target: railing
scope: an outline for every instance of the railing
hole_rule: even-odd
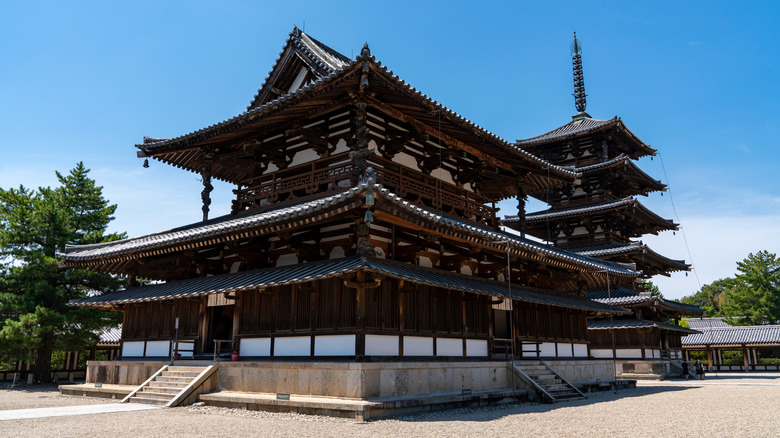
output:
[[[477,194],[419,172],[405,168],[397,163],[378,157],[369,157],[369,163],[375,167],[377,182],[399,196],[414,204],[459,217],[471,222],[493,226],[497,225],[496,214],[498,209],[489,204],[490,200]],[[307,171],[299,167],[270,173],[257,185],[235,190],[236,198],[233,204],[233,214],[265,208],[272,204],[303,200],[314,196],[342,191],[352,186],[351,178],[354,174],[354,166],[350,161],[344,162],[346,158],[344,153],[332,159],[312,162]]]
[[[226,351],[233,352],[233,340],[218,340],[214,339],[214,361],[217,361],[221,356],[223,349],[223,345],[226,344],[230,346]]]

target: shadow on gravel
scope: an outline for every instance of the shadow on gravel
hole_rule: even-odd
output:
[[[21,385],[11,386],[10,383],[0,386],[0,391],[5,391],[20,392],[34,394],[43,394],[50,393],[53,395],[59,395],[59,389],[57,384],[39,384],[29,385],[23,384]]]
[[[642,387],[620,390],[616,392],[610,391],[597,392],[588,394],[589,398],[584,400],[569,401],[552,404],[530,402],[472,408],[461,408],[394,417],[396,421],[411,422],[460,421],[487,422],[511,415],[550,412],[558,409],[584,406],[659,393],[667,393],[671,391],[684,391],[699,388],[699,386],[660,386]]]

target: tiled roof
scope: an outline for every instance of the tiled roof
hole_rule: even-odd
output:
[[[660,322],[635,319],[626,320],[622,319],[610,321],[608,320],[600,319],[598,320],[588,320],[588,329],[591,330],[618,329],[628,329],[639,328],[656,327],[664,330],[673,331],[684,333],[696,334],[701,332],[687,328],[671,324]]]
[[[643,204],[633,197],[627,197],[622,199],[606,201],[601,203],[561,209],[552,209],[526,214],[525,218],[527,224],[530,224],[551,219],[560,219],[564,218],[586,216],[629,207],[635,209],[636,213],[645,216],[649,224],[655,224],[671,230],[675,230],[679,227],[672,220],[664,219],[642,205]],[[508,216],[501,222],[509,224],[515,223],[520,220],[517,216]]]
[[[586,117],[584,118],[577,118],[549,132],[533,137],[516,141],[517,145],[524,148],[532,149],[545,144],[577,137],[592,132],[614,127],[615,131],[625,134],[638,148],[631,154],[636,158],[646,155],[653,155],[657,151],[646,144],[628,129],[619,117],[614,117],[608,120],[599,120]]]
[[[325,88],[336,82],[343,76],[357,68],[362,61],[366,60],[374,64],[382,75],[424,106],[441,113],[443,121],[448,121],[493,143],[500,148],[507,152],[537,165],[543,169],[550,169],[554,174],[572,178],[580,175],[570,167],[555,165],[511,143],[460,115],[411,86],[385,67],[372,56],[366,57],[359,55],[354,60],[330,74],[292,92],[283,95],[262,105],[250,109],[238,115],[198,130],[181,136],[135,145],[147,155],[151,156],[155,154],[169,151],[179,145],[212,137],[227,132],[233,131],[246,124],[249,120],[267,113],[278,111],[321,88]]]
[[[351,60],[337,51],[318,41],[294,26],[293,30],[290,33],[284,47],[278,56],[274,65],[247,109],[250,109],[256,105],[262,90],[269,86],[269,81],[275,69],[277,68],[289,46],[295,47],[309,62],[317,65],[321,71],[331,74],[345,67],[350,64]]]
[[[722,346],[757,345],[764,345],[771,344],[776,346],[780,346],[780,325],[766,325],[764,326],[744,326],[722,327],[713,327],[712,329],[700,327],[701,334],[688,335],[682,338],[682,346],[702,346],[706,345],[715,346]]]
[[[112,327],[101,330],[99,334],[100,338],[98,344],[117,344],[121,341],[122,327],[121,325],[117,327]]]
[[[600,302],[619,306],[622,305],[632,305],[651,301],[655,298],[650,292],[640,292],[623,288],[610,290],[588,291],[587,296],[588,299]]]
[[[611,255],[624,254],[639,250],[648,247],[641,242],[635,242],[614,242],[606,244],[586,247],[579,247],[570,250],[574,252],[592,257],[601,257]]]
[[[266,210],[262,210],[237,216],[228,215],[208,221],[193,224],[171,230],[134,238],[92,245],[68,245],[63,253],[58,254],[63,260],[77,262],[82,260],[97,259],[174,245],[200,239],[234,233],[241,230],[250,229],[269,224],[309,215],[355,198],[355,195],[363,191],[366,186],[359,186],[335,195],[325,196],[308,201]]]
[[[228,274],[131,288],[119,292],[72,301],[68,305],[84,307],[96,307],[121,304],[154,301],[258,289],[330,278],[359,271],[373,272],[415,283],[506,298],[510,296],[506,283],[500,282],[388,260],[364,257],[348,257],[340,259],[320,261],[232,274]],[[576,297],[553,294],[526,287],[512,287],[511,297],[520,301],[604,313],[628,313],[625,309],[616,308]]]
[[[238,231],[253,229],[292,219],[302,219],[327,209],[331,210],[337,206],[347,209],[346,203],[357,207],[363,201],[358,195],[367,190],[369,184],[362,184],[354,188],[342,193],[288,206],[237,216],[227,216],[203,223],[198,223],[177,229],[145,236],[96,245],[72,246],[66,247],[65,253],[58,255],[66,262],[76,263],[88,260],[94,260],[142,251],[165,248],[207,238],[216,238],[233,235]],[[638,273],[623,267],[619,264],[579,255],[547,245],[524,239],[514,235],[493,230],[454,218],[442,215],[414,205],[379,185],[374,185],[377,195],[420,219],[448,228],[471,238],[477,237],[482,241],[497,246],[505,243],[516,249],[536,254],[590,271],[608,271],[612,274],[623,277],[635,277]]]
[[[650,303],[655,306],[672,310],[685,314],[692,315],[697,315],[703,313],[702,309],[696,306],[680,303],[662,298],[649,292],[641,292],[623,288],[620,288],[608,291],[604,290],[587,292],[587,298],[598,302],[620,306],[635,306],[641,304]]]
[[[618,255],[627,255],[636,254],[642,257],[643,261],[646,256],[649,260],[653,260],[663,265],[666,272],[677,271],[685,271],[690,269],[690,265],[686,264],[684,260],[671,259],[660,254],[654,251],[648,246],[640,241],[638,242],[613,242],[608,244],[586,247],[582,247],[570,249],[571,251],[581,255],[600,258]]]
[[[724,318],[720,317],[712,317],[710,318],[686,318],[685,320],[691,328],[704,330],[712,328],[733,327]]]
[[[600,120],[589,118],[582,118],[574,120],[546,133],[533,137],[527,139],[519,140],[516,143],[521,146],[533,143],[539,143],[576,135],[581,133],[595,130],[609,125],[616,124],[620,119],[617,117],[607,120]]]

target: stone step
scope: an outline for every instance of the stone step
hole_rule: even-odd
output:
[[[166,371],[178,371],[197,372],[199,373],[207,369],[209,367],[197,366],[169,366]]]
[[[148,387],[163,387],[183,389],[189,385],[189,382],[181,382],[159,381],[155,381],[157,380],[149,382]]]
[[[158,376],[155,380],[155,381],[166,382],[173,382],[189,384],[194,378],[190,377],[168,376]]]
[[[539,385],[548,392],[552,391],[561,390],[569,390],[570,388],[568,385],[564,384],[551,384],[547,385]]]
[[[180,377],[191,378],[191,379],[195,378],[201,374],[198,372],[176,371],[163,371],[160,376],[169,377]]]
[[[135,396],[130,398],[130,402],[149,404],[159,405],[163,405],[167,404],[170,400],[166,399],[160,399],[141,397]]]
[[[144,388],[143,388],[142,392],[166,393],[171,394],[177,394],[181,392],[186,386],[182,387],[157,386],[152,386],[150,385]]]
[[[137,393],[136,392],[136,396],[143,398],[162,399],[169,400],[175,397],[177,393],[170,393],[147,390],[149,388],[145,388]]]

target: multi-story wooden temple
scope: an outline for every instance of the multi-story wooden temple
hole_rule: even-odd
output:
[[[630,286],[638,273],[621,263],[592,257],[502,232],[495,202],[517,196],[522,210],[526,196],[543,197],[575,185],[580,171],[538,156],[539,151],[503,140],[412,88],[374,59],[366,45],[355,59],[349,59],[296,28],[247,110],[234,117],[173,139],[145,138],[137,154],[202,176],[203,221],[175,229],[106,244],[68,247],[62,256],[63,266],[77,266],[128,277],[127,290],[77,301],[70,304],[123,311],[122,359],[168,358],[175,346],[184,357],[210,354],[216,345],[232,349],[244,361],[309,361],[309,370],[325,361],[394,362],[393,369],[431,367],[439,361],[492,361],[509,357],[581,359],[580,369],[604,365],[590,358],[586,318],[627,312],[568,292]],[[213,178],[236,185],[231,215],[208,219]],[[154,284],[139,286],[135,278],[154,280]]]
[[[642,157],[655,155],[656,150],[647,145],[629,130],[621,119],[597,120],[586,113],[586,98],[579,41],[575,36],[572,46],[576,114],[569,123],[544,134],[516,142],[517,146],[554,164],[575,170],[578,174],[576,181],[552,188],[548,194],[549,210],[507,217],[502,224],[578,254],[615,262],[632,264],[644,279],[690,269],[686,262],[668,258],[654,251],[640,240],[634,240],[644,235],[677,229],[678,225],[653,213],[636,198],[667,189],[665,185],[646,174],[634,162]],[[664,323],[667,319],[676,320],[682,315],[701,314],[701,309],[672,302],[642,291],[635,284],[626,288],[613,283],[609,288],[588,288],[587,297],[602,303],[632,309],[632,314],[610,319],[594,319],[590,321],[588,334],[592,356],[626,359],[681,359],[681,336],[692,331],[674,324]]]

